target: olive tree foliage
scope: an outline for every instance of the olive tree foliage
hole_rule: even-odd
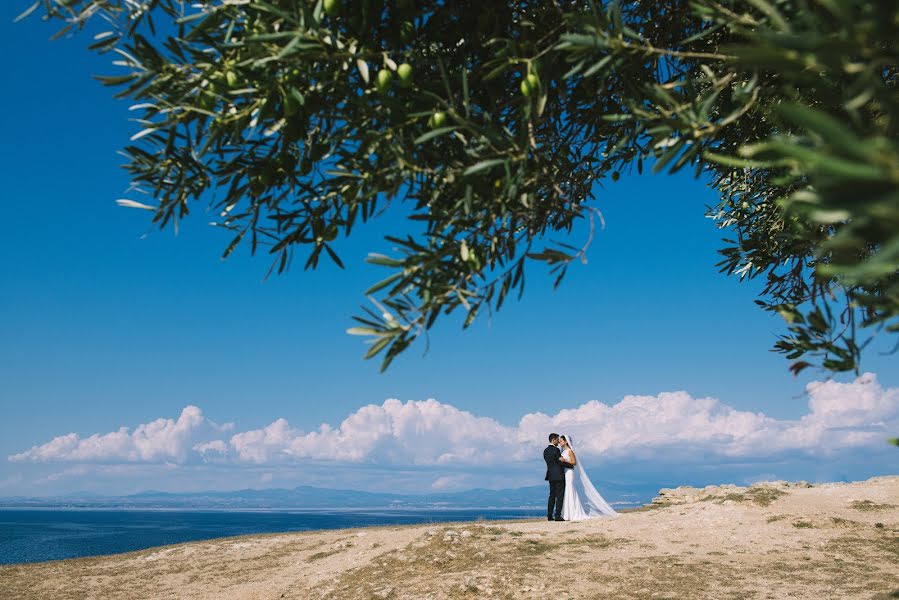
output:
[[[133,102],[141,129],[124,150],[136,200],[121,203],[149,209],[159,227],[174,226],[200,203],[215,211],[218,225],[234,232],[225,257],[241,243],[273,255],[273,270],[282,271],[297,257],[312,269],[324,258],[342,264],[333,244],[395,203],[412,222],[411,233],[387,237],[393,254],[369,256],[388,276],[367,291],[373,302],[349,332],[372,336],[368,357],[381,354],[384,368],[442,315],[460,309],[466,328],[479,314],[500,308],[509,295],[523,293],[528,263],[547,263],[557,286],[571,264],[583,258],[602,213],[601,182],[611,183],[627,171],[691,169],[719,192],[721,201],[707,213],[726,234],[720,269],[739,278],[763,278],[759,305],[785,317],[787,330],[774,347],[788,356],[796,373],[813,363],[831,371],[857,370],[861,350],[874,335],[899,333],[899,55],[899,5],[893,0],[639,0],[631,2],[580,0],[219,0],[191,3],[174,0],[40,0],[30,9],[74,32],[90,23],[93,49],[113,55],[121,72],[99,79]],[[561,243],[582,223],[584,246]]]

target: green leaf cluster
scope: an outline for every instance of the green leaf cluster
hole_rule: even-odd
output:
[[[324,256],[341,266],[335,243],[394,204],[415,224],[416,235],[388,236],[394,254],[369,258],[391,272],[369,290],[374,308],[365,308],[352,332],[372,337],[368,357],[381,355],[385,367],[438,319],[459,309],[466,327],[482,312],[500,309],[509,293],[523,294],[528,263],[546,263],[558,286],[572,262],[583,259],[600,218],[602,182],[615,182],[623,172],[691,170],[720,192],[720,202],[707,213],[726,234],[720,269],[739,278],[764,278],[760,306],[787,319],[787,332],[775,343],[797,372],[814,363],[834,371],[857,369],[862,350],[876,332],[899,333],[899,55],[899,4],[884,0],[701,0],[516,2],[357,0],[256,0],[191,4],[170,0],[41,0],[28,10],[67,23],[62,31],[104,24],[91,47],[114,54],[125,73],[99,79],[134,102],[140,128],[124,151],[135,189],[149,196],[158,226],[176,225],[199,202],[211,202],[220,226],[234,233],[225,257],[242,242],[269,253],[280,273],[298,252],[308,270]],[[584,245],[574,247],[551,240],[569,236],[580,223],[590,224]]]

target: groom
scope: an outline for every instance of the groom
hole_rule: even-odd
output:
[[[543,456],[547,466],[545,480],[549,482],[549,493],[547,509],[547,519],[551,521],[565,521],[562,517],[562,511],[565,489],[564,465],[561,461],[561,452],[558,447],[559,441],[559,435],[552,432],[549,436],[549,444],[544,451]]]

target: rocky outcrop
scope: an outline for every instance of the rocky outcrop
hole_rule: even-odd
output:
[[[712,485],[701,488],[682,486],[675,488],[663,488],[652,501],[652,505],[678,505],[704,501],[744,501],[748,500],[767,505],[778,497],[792,489],[813,487],[813,485],[803,481],[796,482],[778,481],[771,482],[760,482],[748,487],[739,486],[731,484],[717,485]]]

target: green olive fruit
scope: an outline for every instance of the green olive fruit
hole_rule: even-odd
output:
[[[376,84],[378,89],[383,92],[389,89],[393,76],[392,72],[387,69],[383,69],[378,72],[376,79]]]
[[[227,82],[229,86],[234,87],[238,82],[237,75],[231,70],[227,71],[225,76]]]
[[[526,80],[531,89],[534,90],[539,89],[540,83],[538,76],[534,73],[527,74]]]
[[[533,90],[530,84],[527,79],[523,79],[520,85],[520,89],[523,96],[528,97],[530,96]]]
[[[324,0],[323,5],[325,12],[332,17],[337,15],[340,11],[340,5],[339,0]]]
[[[613,181],[618,181],[620,178],[620,173],[617,171],[615,171],[611,173],[611,177]]]
[[[445,124],[446,120],[446,115],[443,111],[438,111],[433,114],[430,119],[430,123],[431,127],[436,129],[441,127]]]
[[[397,73],[400,83],[404,87],[408,87],[412,82],[412,78],[413,70],[411,65],[404,63],[399,65],[397,69]]]

